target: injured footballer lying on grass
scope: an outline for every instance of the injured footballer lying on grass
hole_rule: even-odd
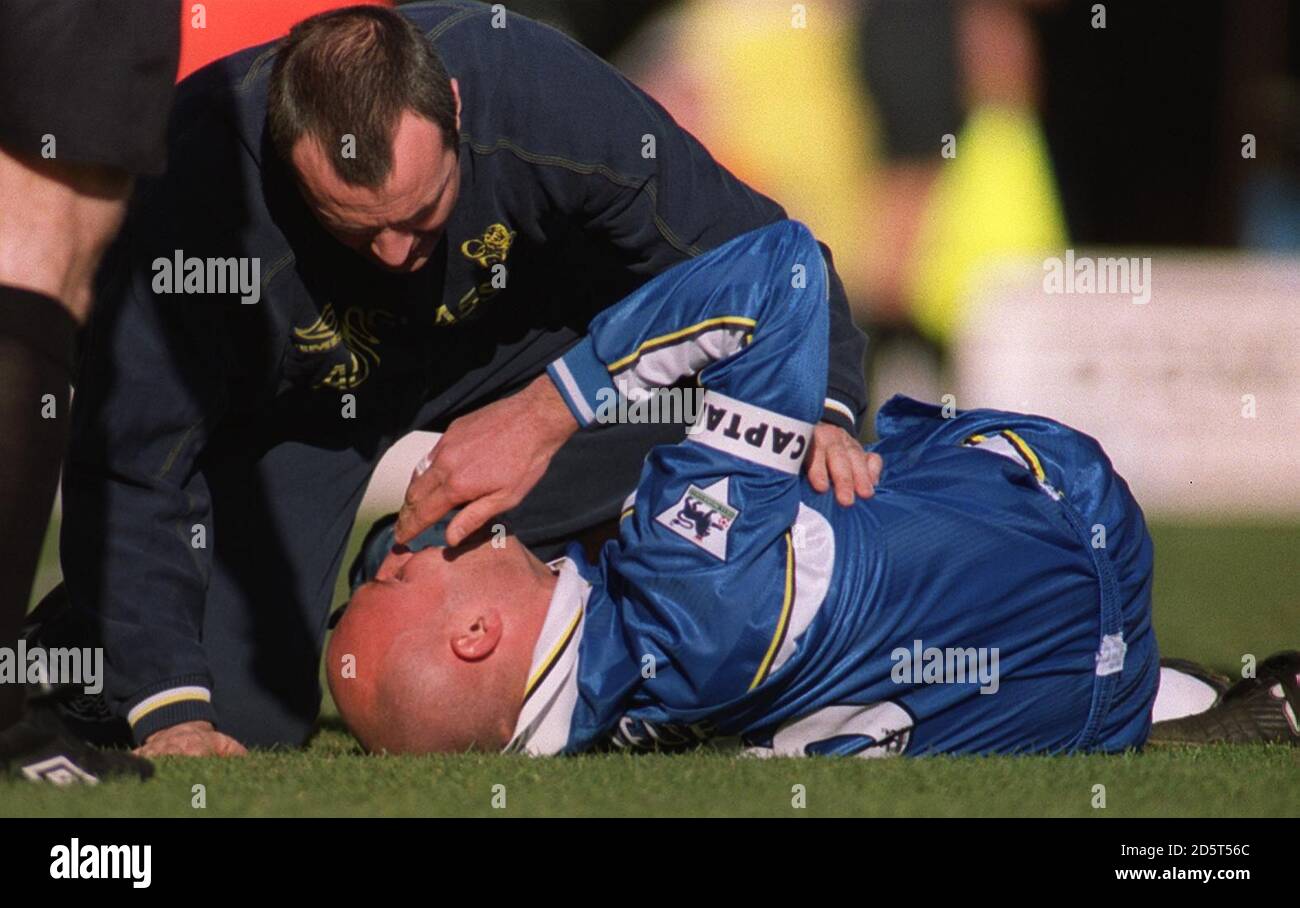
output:
[[[824,402],[827,343],[824,267],[811,233],[788,221],[752,232],[659,276],[593,320],[588,337],[548,370],[580,426],[596,423],[615,393],[633,398],[692,377],[706,390],[702,415],[683,443],[655,448],[623,513],[618,534],[590,565],[576,544],[566,557],[545,565],[514,537],[484,535],[458,547],[393,547],[391,528],[373,533],[361,562],[369,563],[332,637],[326,657],[329,686],[348,728],[371,752],[414,753],[496,750],[541,755],[604,749],[660,750],[709,745],[734,746],[758,756],[1109,752],[1141,747],[1148,741],[1296,740],[1299,653],[1278,654],[1237,686],[1186,663],[1161,667],[1151,620],[1153,550],[1141,510],[1095,440],[1049,419],[990,410],[954,413],[896,396],[877,417],[885,469],[874,496],[845,509],[811,488],[799,466]]]
[[[766,756],[1123,751],[1149,743],[1299,742],[1300,652],[1278,653],[1237,684],[1185,661],[1160,661],[1151,621],[1152,545],[1141,510],[1095,440],[1050,419],[991,410],[955,412],[896,396],[877,419],[884,470],[874,496],[846,507],[814,489],[800,468],[825,398],[828,333],[825,262],[806,227],[787,220],[753,231],[664,273],[594,319],[587,337],[548,370],[551,379],[582,428],[628,411],[616,402],[693,379],[705,392],[699,417],[683,443],[653,449],[613,538],[592,565],[576,542],[565,558],[545,564],[513,536],[486,531],[455,547],[444,547],[437,527],[395,547],[393,518],[375,524],[353,569],[353,592],[325,653],[329,686],[348,729],[373,753],[504,751],[541,755],[604,749],[673,750],[709,744]],[[125,745],[130,731],[95,695],[44,697],[42,713],[93,744]],[[48,647],[90,643],[58,590],[30,616],[29,643]]]

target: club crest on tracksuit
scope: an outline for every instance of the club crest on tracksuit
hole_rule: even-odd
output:
[[[668,529],[719,559],[725,561],[727,538],[731,527],[741,513],[728,503],[728,479],[724,478],[702,489],[690,484],[677,503],[657,516],[656,520]]]

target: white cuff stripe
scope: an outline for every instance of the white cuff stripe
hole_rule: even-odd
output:
[[[199,700],[205,702],[211,702],[211,692],[206,688],[199,686],[183,686],[162,691],[144,699],[129,711],[127,718],[129,724],[133,726],[151,712],[174,703],[192,700]]]
[[[584,425],[588,425],[594,421],[595,415],[584,396],[569,368],[562,358],[553,363],[556,373],[560,378],[562,384],[569,397],[581,415]]]
[[[856,427],[856,418],[852,409],[848,406],[835,399],[826,398],[824,402],[825,408],[833,410],[843,415]]]

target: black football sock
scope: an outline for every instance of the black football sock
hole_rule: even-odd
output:
[[[0,285],[0,647],[14,647],[29,601],[38,560],[55,495],[68,424],[69,387],[76,322],[57,300],[31,291]],[[17,720],[24,687],[20,684],[0,684],[0,730]]]

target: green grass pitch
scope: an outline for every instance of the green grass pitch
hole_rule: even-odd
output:
[[[1110,756],[979,758],[753,760],[712,753],[631,756],[615,755],[543,760],[492,756],[399,758],[363,756],[342,730],[329,703],[321,732],[305,752],[258,753],[245,760],[159,760],[157,778],[146,784],[117,782],[72,791],[0,780],[0,816],[536,816],[559,815],[624,816],[1300,816],[1300,749],[1280,747],[1187,749]],[[1300,591],[1297,586],[1300,525],[1199,526],[1159,523],[1151,528],[1157,545],[1156,621],[1163,654],[1192,658],[1235,674],[1246,652],[1262,659],[1276,649],[1300,647]],[[1097,785],[1105,786],[1105,808],[1094,807]],[[206,807],[194,807],[196,785],[202,785]]]

